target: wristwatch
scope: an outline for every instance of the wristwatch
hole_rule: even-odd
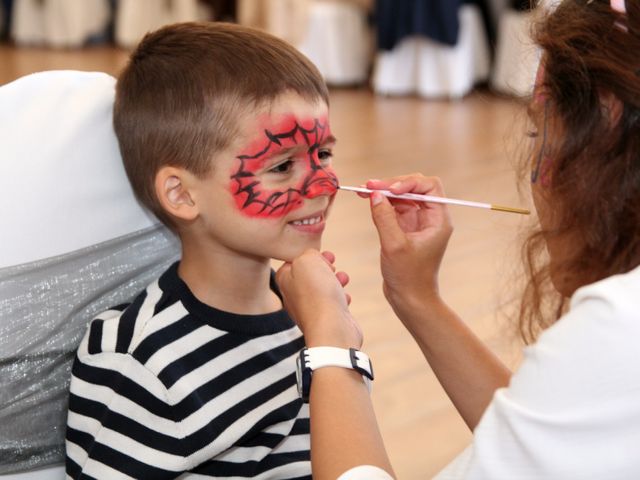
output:
[[[371,391],[371,382],[374,378],[372,363],[366,354],[353,348],[347,349],[332,347],[312,347],[301,350],[296,362],[296,372],[298,392],[303,401],[308,404],[311,384],[312,372],[319,368],[330,366],[336,366],[355,370],[362,375],[369,391]]]

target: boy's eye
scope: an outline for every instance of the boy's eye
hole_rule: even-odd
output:
[[[275,173],[280,174],[289,173],[293,166],[293,162],[290,158],[276,165],[268,170],[269,173]]]
[[[333,156],[332,151],[331,149],[320,149],[318,152],[318,157],[321,161],[325,163],[329,161],[332,157]]]
[[[526,132],[526,136],[530,138],[537,138],[539,135],[537,131],[533,131],[531,130]]]

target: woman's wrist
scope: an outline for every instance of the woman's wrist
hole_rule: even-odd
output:
[[[409,295],[407,291],[404,294],[396,296],[389,295],[387,298],[394,310],[396,314],[410,333],[415,337],[426,325],[433,322],[437,322],[443,311],[448,309],[446,304],[437,291],[429,291],[422,294]]]
[[[308,347],[321,347],[325,346],[348,349],[353,348],[360,349],[362,345],[362,342],[354,338],[344,335],[333,335],[329,333],[318,335],[304,335],[305,341],[305,345]]]
[[[327,346],[342,348],[354,348],[359,349],[362,344],[362,336],[349,312],[329,312],[325,313],[319,313],[315,320],[314,324],[302,329],[305,339],[305,343],[308,347]]]
[[[337,382],[342,382],[355,385],[353,386],[358,389],[362,388],[368,396],[369,390],[362,374],[355,370],[336,366],[330,366],[328,367],[320,368],[314,371],[311,389],[311,394],[313,399],[313,385],[323,381],[328,381],[334,388]]]
[[[417,290],[411,289],[394,290],[386,288],[384,292],[387,300],[399,317],[409,316],[416,312],[432,309],[435,306],[443,303],[437,287]]]

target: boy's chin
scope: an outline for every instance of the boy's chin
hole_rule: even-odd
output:
[[[278,252],[272,257],[276,260],[280,260],[286,262],[290,262],[301,255],[306,251],[310,249],[321,250],[321,239],[319,238],[316,240],[312,240],[300,245],[293,246],[293,245]]]

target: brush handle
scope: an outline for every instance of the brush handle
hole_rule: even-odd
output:
[[[399,194],[395,194],[387,190],[374,190],[362,187],[340,186],[338,188],[346,191],[350,191],[358,193],[372,194],[374,192],[378,192],[383,195],[390,198],[442,204],[448,204],[503,211],[522,214],[529,214],[529,210],[507,207],[503,207],[487,203],[463,200],[412,193]]]
[[[390,198],[426,202],[431,203],[450,204],[466,206],[480,208],[491,209],[492,205],[487,203],[476,202],[435,196],[411,193],[399,194],[395,194],[387,190],[376,190],[360,187],[340,186],[339,188],[343,190],[369,194],[374,192],[378,192],[383,195]]]

